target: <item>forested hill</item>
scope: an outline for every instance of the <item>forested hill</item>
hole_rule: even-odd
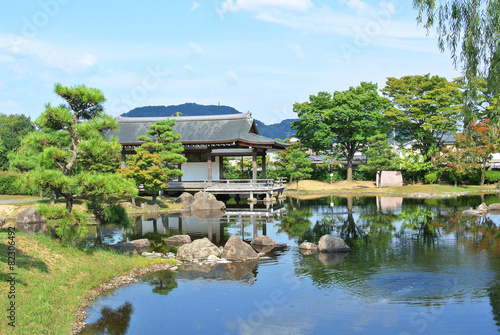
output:
[[[129,112],[122,114],[123,117],[157,117],[180,116],[215,115],[228,114],[236,114],[241,112],[232,107],[220,105],[201,105],[194,103],[186,103],[181,105],[159,106],[152,106],[138,107],[129,111]],[[261,135],[274,139],[276,138],[285,139],[296,133],[290,127],[291,122],[297,119],[288,119],[284,120],[280,123],[270,125],[266,125],[262,122],[256,119],[255,120],[259,131]]]

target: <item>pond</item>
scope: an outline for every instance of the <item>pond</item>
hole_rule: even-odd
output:
[[[151,273],[136,284],[120,288],[98,299],[89,310],[88,325],[82,334],[365,334],[443,334],[498,333],[500,318],[500,251],[499,236],[500,214],[481,217],[462,215],[462,210],[477,206],[484,201],[488,204],[500,202],[496,195],[435,199],[413,199],[374,197],[329,197],[308,200],[288,198],[283,205],[267,209],[257,206],[250,216],[248,209],[230,209],[231,215],[213,219],[182,218],[178,214],[151,219],[134,219],[135,224],[126,230],[109,226],[104,234],[106,242],[114,242],[150,233],[169,235],[184,232],[195,238],[208,237],[216,244],[222,245],[234,233],[249,242],[255,235],[265,234],[279,243],[278,247],[267,253],[267,257],[257,263],[207,264],[185,265],[176,273],[166,272]],[[297,246],[303,241],[317,242],[324,233],[344,238],[352,250],[345,254],[302,254]]]

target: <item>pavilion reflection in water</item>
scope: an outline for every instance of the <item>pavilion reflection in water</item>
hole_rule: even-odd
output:
[[[282,204],[262,204],[242,206],[229,206],[225,212],[219,211],[202,211],[189,217],[183,216],[183,213],[154,216],[138,216],[133,219],[131,230],[133,237],[141,237],[148,233],[155,233],[163,235],[186,234],[190,236],[192,240],[200,238],[206,237],[214,243],[218,245],[224,245],[229,237],[225,232],[225,228],[238,228],[238,235],[244,240],[249,237],[254,238],[259,235],[267,235],[267,223],[277,219],[281,219],[286,213],[284,205]]]

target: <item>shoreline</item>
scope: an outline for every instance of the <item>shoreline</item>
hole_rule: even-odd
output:
[[[89,323],[84,321],[87,319],[88,309],[94,302],[94,301],[104,293],[108,291],[113,290],[135,283],[139,282],[138,278],[150,273],[169,270],[174,272],[177,271],[177,266],[170,263],[165,263],[163,264],[158,264],[148,267],[140,269],[133,269],[127,274],[113,278],[107,282],[103,283],[98,287],[92,290],[88,296],[84,298],[81,306],[77,311],[75,319],[71,327],[71,335],[78,335]]]

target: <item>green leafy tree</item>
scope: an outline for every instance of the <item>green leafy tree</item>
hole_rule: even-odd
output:
[[[352,169],[354,156],[356,152],[365,150],[368,143],[368,138],[384,130],[382,121],[384,112],[389,103],[387,99],[379,96],[376,84],[362,82],[360,86],[352,87],[348,90],[331,94],[324,92],[319,92],[317,96],[311,95],[308,102],[294,104],[294,110],[301,120],[292,122],[291,128],[297,130],[297,136],[301,141],[303,145],[319,152],[333,152],[346,159],[347,163],[347,180],[352,181]]]
[[[454,179],[454,184],[456,188],[458,182],[458,178],[467,174],[474,170],[475,166],[477,165],[472,159],[467,149],[463,147],[460,143],[460,139],[458,139],[452,147],[446,147],[442,148],[440,154],[436,156],[435,161],[436,166],[437,166],[443,170],[448,172],[452,175]]]
[[[364,171],[368,171],[377,173],[378,177],[377,181],[380,181],[381,173],[383,171],[393,171],[398,169],[399,165],[397,162],[397,156],[389,142],[386,134],[378,134],[369,138],[370,143],[369,148],[365,151],[365,155],[367,158],[367,163],[360,166],[360,170]],[[376,186],[380,187],[380,183]]]
[[[400,169],[408,173],[411,177],[413,184],[417,180],[419,180],[421,175],[426,171],[434,167],[434,163],[432,162],[430,157],[428,158],[423,155],[417,151],[411,149],[402,150],[401,155],[399,159]],[[434,151],[431,152],[434,153]]]
[[[390,124],[395,130],[395,139],[402,143],[413,141],[413,148],[419,150],[424,157],[430,157],[429,155],[434,148],[440,149],[443,145],[447,134],[456,133],[459,121],[461,120],[462,96],[459,82],[448,82],[446,78],[428,75],[405,76],[399,79],[391,77],[387,81],[387,86],[382,89],[383,93],[391,99],[393,106],[387,110],[386,115]]]
[[[35,127],[30,118],[24,115],[13,114],[9,115],[4,114],[0,114],[0,143],[2,143],[2,151],[0,151],[0,170],[7,170],[9,167],[9,161],[8,157],[9,153],[19,147],[22,139],[25,135],[35,130]]]
[[[182,155],[183,149],[182,143],[178,142],[180,135],[174,132],[172,128],[176,120],[166,119],[168,120],[159,121],[152,125],[145,135],[137,137],[143,143],[140,147],[136,149],[137,154],[132,157],[127,164],[127,167],[121,170],[122,175],[135,181],[137,185],[143,185],[145,190],[152,193],[153,202],[156,202],[157,192],[168,187],[165,183],[182,175],[182,171],[177,167],[181,164],[187,162],[186,158]]]
[[[284,150],[278,153],[276,166],[282,171],[283,171],[285,175],[290,176],[290,182],[296,181],[297,192],[299,188],[299,180],[304,179],[310,178],[313,171],[312,165],[312,161],[308,158],[308,154],[302,150],[300,142],[295,142]]]
[[[487,166],[491,159],[493,154],[497,152],[500,148],[499,143],[498,128],[493,126],[490,119],[486,119],[481,122],[471,122],[469,128],[470,131],[459,135],[458,140],[460,147],[467,152],[475,164],[473,166],[481,169],[481,175],[480,186],[484,185],[485,181],[485,173]]]
[[[472,90],[471,99],[475,99],[474,89],[477,77],[485,75],[488,79],[488,86],[494,94],[500,93],[500,50],[498,49],[500,32],[500,13],[498,1],[452,0],[438,2],[430,0],[413,0],[414,7],[418,10],[417,20],[429,30],[437,25],[438,41],[439,50],[444,51],[447,47],[451,51],[454,64],[463,63],[463,72]]]

